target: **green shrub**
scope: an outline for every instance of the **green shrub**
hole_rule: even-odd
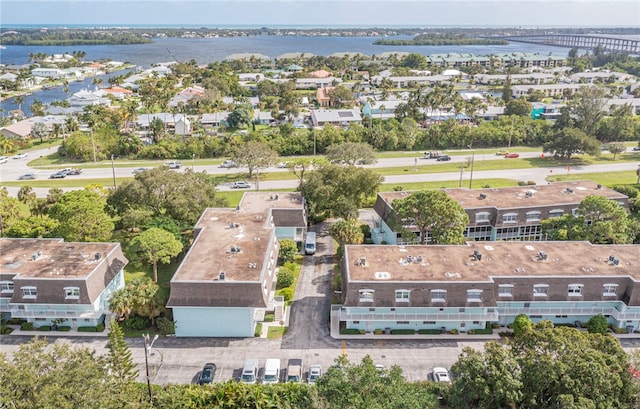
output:
[[[415,330],[413,329],[392,329],[390,333],[393,335],[413,335],[415,334]]]
[[[36,329],[39,331],[51,331],[51,326],[49,325],[43,325],[45,326],[41,326]]]
[[[534,181],[533,180],[529,180],[528,182],[527,180],[527,185],[536,185],[538,184]]]
[[[381,329],[376,329],[373,331],[375,335],[381,335],[383,332],[383,330]]]
[[[97,328],[94,326],[81,326],[77,328],[78,333],[79,332],[97,332]]]
[[[371,236],[371,227],[367,224],[361,224],[359,227],[359,228],[363,235],[365,239],[370,238]]]
[[[279,241],[280,247],[278,257],[280,263],[288,262],[293,261],[295,256],[298,252],[298,247],[295,241],[288,239],[283,239]]]
[[[284,288],[278,291],[278,295],[282,296],[283,297],[285,302],[291,301],[293,298],[293,289],[289,288]]]
[[[451,329],[449,332],[450,334],[455,335],[459,334],[459,330],[457,329]]]
[[[359,332],[359,334],[363,335],[367,332],[363,329],[360,329]]]
[[[606,318],[603,315],[599,314],[590,318],[586,324],[586,327],[589,333],[596,333],[603,334],[607,333],[608,327],[608,323]]]
[[[340,330],[340,333],[344,335],[358,335],[360,334],[360,330],[358,329],[346,328]]]
[[[527,184],[527,182],[525,181],[519,181],[517,182],[518,186],[526,186]]]
[[[608,327],[616,334],[626,334],[627,332],[626,328],[621,328],[617,327],[612,324]]]
[[[0,327],[0,334],[4,335],[8,335],[12,333],[14,329],[10,327],[5,326],[1,326],[3,327]]]
[[[175,323],[171,320],[165,317],[158,317],[155,322],[159,333],[164,336],[175,333]]]
[[[101,323],[96,326],[96,332],[103,332],[105,328],[105,325]]]
[[[20,329],[24,331],[30,331],[34,329],[34,327],[32,322],[25,322],[20,325]]]
[[[280,289],[290,287],[293,283],[295,279],[294,273],[290,270],[284,267],[280,267],[277,277],[277,288]]]
[[[472,329],[468,331],[469,334],[484,335],[488,335],[493,334],[493,329],[491,328],[486,328],[484,329]]]
[[[266,313],[263,321],[266,322],[274,322],[275,318],[275,314],[273,313]]]
[[[57,326],[57,331],[68,332],[71,330],[71,326]]]
[[[18,318],[11,318],[8,322],[9,324],[14,325],[20,325],[26,322],[24,319]]]
[[[402,191],[404,190],[403,186],[399,185],[394,187],[391,189],[394,191]]]
[[[123,322],[123,326],[125,330],[134,331],[145,329],[149,326],[149,322],[148,318],[140,316],[136,314],[132,314]]]
[[[254,337],[260,337],[262,330],[262,326],[263,326],[261,322],[258,322],[255,329],[254,333]]]
[[[417,331],[419,333],[417,334],[426,335],[437,335],[441,334],[441,330],[439,329],[421,329]]]
[[[491,324],[491,328],[494,329],[498,329],[500,328],[500,324],[498,323],[494,323],[496,322],[492,323]],[[488,323],[487,325],[489,325]]]

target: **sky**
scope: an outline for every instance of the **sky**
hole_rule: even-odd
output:
[[[488,26],[512,27],[623,26],[640,27],[640,0],[390,0],[382,1],[360,0],[117,0],[1,0],[0,5],[0,26],[31,24],[43,25],[58,24],[77,24],[90,26],[109,25],[176,25],[209,27],[250,25],[255,26],[299,26],[306,25],[320,27],[334,26],[373,27]]]

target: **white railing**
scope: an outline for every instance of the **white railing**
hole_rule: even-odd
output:
[[[523,313],[529,315],[560,315],[575,316],[579,315],[584,316],[592,316],[600,314],[605,315],[609,315],[619,321],[624,320],[636,320],[640,319],[640,312],[622,312],[613,307],[534,307],[508,308],[498,307],[500,315],[505,315],[514,316]]]
[[[75,318],[97,319],[104,314],[109,314],[109,311],[104,311],[100,310],[96,311],[90,310],[81,311],[73,310],[56,310],[50,309],[32,310],[28,310],[12,307],[10,310],[12,318],[66,318],[70,319]]]
[[[498,321],[499,316],[497,312],[473,313],[445,313],[441,312],[427,313],[403,313],[399,312],[393,313],[351,313],[340,311],[340,321]]]

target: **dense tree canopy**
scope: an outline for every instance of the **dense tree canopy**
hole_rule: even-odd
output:
[[[106,204],[105,198],[96,192],[84,189],[86,190],[75,190],[64,193],[57,203],[53,205],[50,211],[50,216],[58,222],[58,226],[55,233],[69,242],[80,241],[96,242],[103,241],[107,241],[111,238],[114,227],[114,224],[105,210]]]
[[[153,227],[139,234],[131,241],[130,245],[139,252],[144,260],[153,263],[154,282],[158,281],[157,263],[160,262],[166,264],[170,262],[171,258],[176,256],[182,251],[183,247],[182,243],[171,233],[161,228]]]
[[[352,166],[359,164],[370,164],[375,162],[375,153],[372,147],[368,143],[350,142],[344,142],[328,146],[325,153],[327,159],[330,163],[339,164],[344,164]]]
[[[576,128],[563,128],[557,132],[552,140],[544,144],[544,151],[553,153],[557,157],[568,159],[570,159],[572,155],[579,153],[585,153],[591,155],[598,155],[600,152],[600,143],[595,137],[587,135],[584,131]]]

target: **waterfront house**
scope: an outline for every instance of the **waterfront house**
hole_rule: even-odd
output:
[[[171,294],[167,307],[172,308],[174,320],[179,323],[176,328],[176,337],[198,336],[209,337],[253,337],[256,323],[262,320],[266,311],[282,310],[283,304],[275,299],[275,289],[279,240],[287,238],[301,243],[305,237],[307,223],[304,200],[299,193],[246,192],[235,209],[211,208],[205,210],[196,224],[194,242],[171,280]]]
[[[75,328],[103,324],[110,314],[108,302],[112,292],[124,287],[124,268],[128,261],[124,256],[119,243],[82,243],[66,242],[62,239],[25,239],[1,238],[0,243],[0,311],[4,318],[18,318],[33,323],[34,327],[47,326],[54,324]]]
[[[587,242],[513,242],[472,242],[462,245],[412,246],[404,245],[346,245],[341,265],[341,303],[331,308],[331,335],[337,337],[341,329],[355,329],[365,333],[390,333],[395,330],[429,333],[450,331],[471,332],[495,325],[504,326],[511,324],[518,314],[527,314],[532,321],[550,320],[556,324],[581,326],[593,316],[602,314],[611,325],[631,332],[640,330],[640,273],[639,264],[640,245],[594,245]]]

